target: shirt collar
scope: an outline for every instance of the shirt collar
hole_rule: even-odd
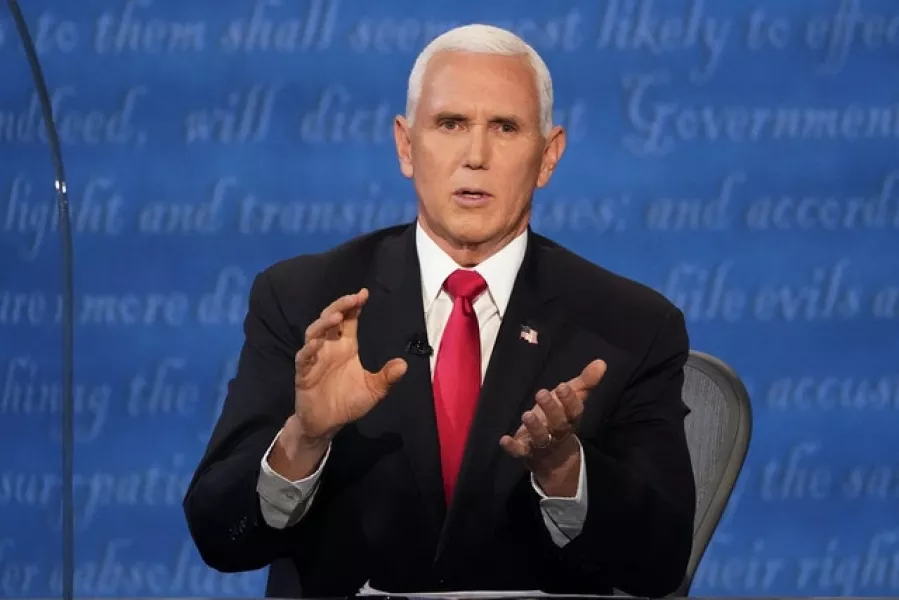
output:
[[[504,315],[509,302],[516,277],[523,260],[527,244],[527,229],[499,251],[472,269],[478,272],[488,284],[488,292],[501,317]],[[456,269],[462,268],[439,247],[421,227],[420,222],[416,221],[416,246],[420,265],[424,308],[426,313],[439,294],[446,279]]]

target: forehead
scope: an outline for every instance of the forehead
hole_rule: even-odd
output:
[[[539,102],[535,74],[526,57],[462,52],[442,52],[433,56],[424,75],[419,103],[421,108],[430,113],[446,111],[466,111],[479,110],[511,113],[524,117],[532,116],[536,119],[539,114]]]

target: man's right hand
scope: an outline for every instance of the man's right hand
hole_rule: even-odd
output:
[[[407,366],[403,359],[395,358],[389,361],[376,373],[366,371],[359,360],[357,333],[359,316],[368,296],[368,290],[363,288],[359,292],[339,298],[322,311],[319,318],[307,328],[304,345],[295,357],[295,414],[289,418],[268,461],[276,472],[291,480],[304,478],[313,472],[335,434],[346,424],[358,420],[370,411],[405,373]]]

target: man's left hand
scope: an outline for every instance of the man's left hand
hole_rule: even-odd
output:
[[[579,443],[576,437],[576,428],[583,411],[585,399],[606,373],[606,363],[598,359],[588,364],[578,376],[566,382],[562,382],[551,391],[542,388],[536,395],[536,406],[522,415],[522,424],[513,436],[505,435],[500,440],[500,445],[512,457],[523,459],[546,494],[550,496],[573,497],[576,493],[580,469],[580,454]]]

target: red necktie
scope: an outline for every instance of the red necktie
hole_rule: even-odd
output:
[[[479,324],[471,302],[487,288],[486,282],[478,272],[460,269],[452,273],[444,283],[444,287],[453,299],[453,308],[445,328],[438,351],[433,382],[436,418],[440,443],[441,463],[447,506],[451,502],[471,422],[473,418],[481,387],[481,354]]]

